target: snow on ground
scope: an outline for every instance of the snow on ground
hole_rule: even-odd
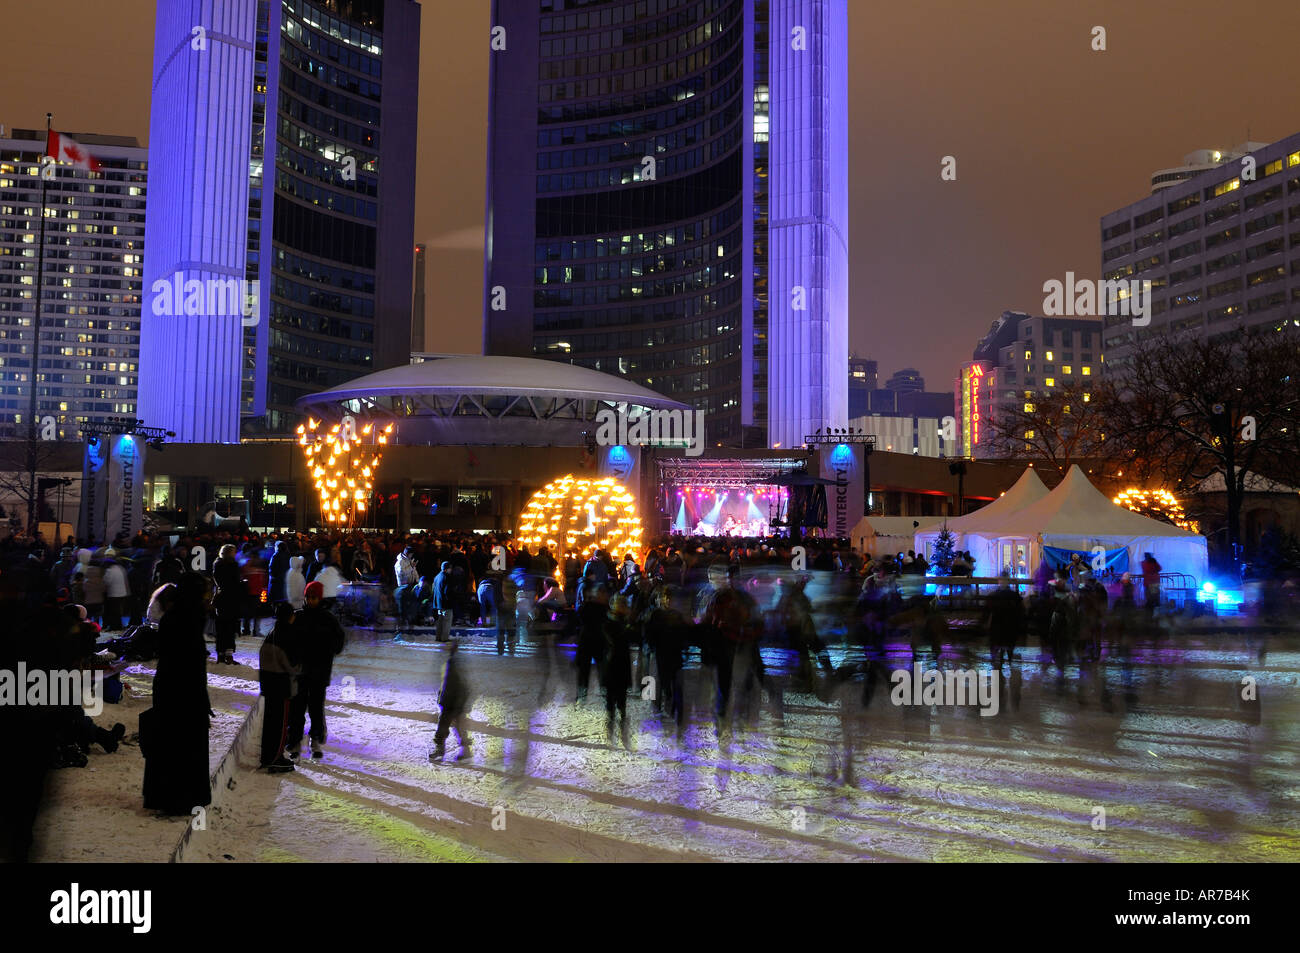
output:
[[[131,665],[123,675],[125,690],[120,704],[104,704],[102,714],[93,720],[105,729],[120,721],[126,728],[125,740],[113,755],[93,744],[86,768],[64,768],[47,773],[44,800],[34,825],[33,862],[167,862],[190,820],[163,816],[142,807],[143,759],[138,744],[139,715],[150,707],[155,662]],[[232,667],[209,662],[209,693],[214,713],[209,740],[210,770],[214,770],[228,749],[257,695],[256,655],[250,642],[236,657],[240,665]]]
[[[336,664],[327,713],[330,735],[323,761],[305,760],[294,773],[271,776],[244,764],[229,802],[192,841],[190,860],[412,861],[1009,860],[1231,861],[1300,859],[1300,730],[1296,690],[1300,656],[1295,639],[1275,639],[1265,662],[1240,635],[1195,633],[1140,651],[1128,696],[1114,662],[1083,676],[1072,666],[1062,689],[1031,647],[1004,688],[999,715],[982,718],[976,709],[895,707],[883,689],[864,716],[848,706],[854,753],[843,752],[842,703],[788,694],[784,720],[764,709],[755,728],[718,742],[699,665],[688,670],[688,696],[696,700],[694,719],[680,746],[639,696],[629,696],[633,751],[606,744],[602,695],[594,685],[587,705],[576,707],[571,647],[556,661],[528,644],[514,657],[497,657],[495,643],[472,635],[464,651],[477,698],[469,721],[473,750],[463,761],[429,762],[445,647],[424,636],[400,643],[382,632],[352,629],[350,644]],[[1238,702],[1239,680],[1248,673],[1260,682],[1259,707]],[[893,645],[892,669],[911,665],[910,648]],[[782,672],[784,653],[764,650],[770,667]],[[942,667],[968,664],[950,647]],[[1105,830],[1093,829],[1099,806],[1105,809]],[[842,768],[851,761],[855,778],[844,785]]]

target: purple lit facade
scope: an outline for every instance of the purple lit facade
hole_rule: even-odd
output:
[[[158,239],[160,251],[146,257],[141,339],[140,414],[151,425],[173,429],[181,442],[222,442],[289,432],[299,420],[293,403],[300,397],[409,359],[420,6],[412,0],[159,0],[157,16],[150,155],[159,164],[162,187],[149,197],[146,231]],[[157,315],[151,310],[153,282],[187,278],[258,281],[257,307],[245,324],[238,315]],[[196,26],[205,28],[206,49],[195,49]]]
[[[181,442],[231,442],[238,441],[242,322],[239,316],[159,316],[152,312],[154,282],[245,278],[256,4],[203,0],[179,2],[160,1],[157,6],[150,135],[151,185],[147,198],[144,275],[141,321],[138,415],[150,425],[174,431]],[[193,48],[194,28],[201,24],[207,32],[205,52]]]
[[[485,259],[484,353],[556,359],[619,375],[706,412],[706,439],[712,444],[754,447],[798,445],[808,432],[847,421],[847,16],[845,0],[691,0],[590,4],[550,0],[494,0],[492,25],[505,29],[491,55]],[[807,289],[807,311],[769,310],[769,276]],[[788,86],[772,90],[769,63]],[[793,26],[804,27],[799,50],[792,49]],[[782,210],[770,235],[769,204]]]

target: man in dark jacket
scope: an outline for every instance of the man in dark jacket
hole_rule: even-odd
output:
[[[435,613],[437,626],[436,637],[438,641],[448,641],[457,595],[455,589],[454,567],[451,561],[444,561],[441,565],[441,570],[433,579],[431,592],[432,596],[431,607]]]
[[[286,600],[285,575],[290,567],[290,559],[293,554],[285,541],[281,540],[275,543],[275,547],[268,566],[268,602],[273,606]]]
[[[1000,671],[1004,652],[1009,665],[1014,659],[1014,652],[1025,633],[1027,618],[1024,602],[1019,593],[1011,589],[1009,578],[1004,576],[999,579],[999,586],[986,600],[984,618],[989,633],[992,665]]]
[[[293,770],[293,763],[284,756],[291,703],[298,692],[298,679],[300,668],[297,657],[299,649],[294,638],[295,613],[289,603],[282,601],[276,607],[274,628],[264,641],[260,649],[259,678],[261,694],[264,698],[261,765],[271,773],[280,773]]]
[[[326,690],[330,682],[334,657],[342,651],[345,643],[345,634],[339,621],[323,604],[323,585],[316,580],[306,586],[304,592],[305,606],[296,612],[293,624],[295,633],[294,640],[299,648],[302,671],[298,693],[291,702],[287,750],[290,757],[298,757],[308,713],[311,719],[310,740],[313,758],[323,758],[322,744],[328,738],[324,709]]]

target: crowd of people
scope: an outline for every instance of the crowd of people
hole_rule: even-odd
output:
[[[1044,564],[1032,580],[1001,578],[997,588],[965,606],[972,618],[956,619],[925,592],[936,567],[913,551],[877,558],[860,554],[842,541],[804,539],[797,550],[788,540],[667,536],[649,540],[642,553],[552,552],[501,533],[216,533],[172,539],[142,535],[100,547],[13,537],[0,543],[0,599],[13,620],[0,664],[22,659],[47,669],[100,667],[111,680],[128,660],[157,658],[152,709],[141,714],[139,742],[146,761],[144,804],[165,814],[185,814],[209,802],[207,740],[212,711],[207,691],[208,664],[232,665],[238,635],[262,635],[258,673],[265,702],[261,764],[270,772],[292,771],[305,735],[316,757],[328,738],[324,702],[335,656],[343,650],[350,592],[378,592],[399,639],[414,637],[427,624],[439,641],[452,640],[439,698],[441,711],[432,756],[440,760],[454,728],[464,756],[469,740],[463,729],[473,690],[457,658],[453,630],[489,629],[499,654],[514,653],[522,637],[542,647],[550,671],[570,644],[575,702],[586,703],[593,671],[603,692],[607,741],[629,745],[628,696],[639,691],[680,738],[694,709],[706,709],[720,734],[753,721],[764,698],[779,719],[789,691],[845,700],[844,686],[860,682],[863,707],[879,683],[887,645],[910,644],[914,654],[941,655],[945,646],[986,637],[991,665],[1000,673],[1026,643],[1036,639],[1063,681],[1068,664],[1095,665],[1107,652],[1126,666],[1134,638],[1150,627],[1160,600],[1160,565],[1149,553],[1137,581],[1126,573],[1105,585],[1078,556],[1058,570]],[[30,714],[22,742],[44,768],[76,763],[92,743],[112,752],[122,740],[121,725],[108,729],[71,710]],[[946,573],[956,577],[976,574],[970,553],[957,552]],[[689,698],[683,675],[693,667],[709,698]],[[785,649],[781,675],[769,671],[762,646]],[[33,788],[14,783],[5,794],[21,802]]]

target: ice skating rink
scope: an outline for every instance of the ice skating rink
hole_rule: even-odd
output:
[[[470,636],[462,652],[476,697],[469,720],[472,750],[462,761],[429,762],[445,648],[428,637],[394,643],[391,635],[351,629],[348,649],[337,660],[329,695],[326,757],[283,775],[267,775],[246,763],[226,804],[193,839],[189,859],[217,861],[858,861],[863,860],[1300,861],[1300,705],[1296,704],[1300,653],[1294,636],[1272,638],[1266,658],[1241,633],[1184,635],[1138,648],[1127,683],[1118,662],[1068,669],[1062,686],[1031,644],[1002,686],[998,715],[982,718],[977,708],[893,706],[886,686],[863,711],[861,682],[847,682],[828,704],[811,695],[787,695],[783,719],[765,704],[753,724],[719,740],[706,699],[705,669],[687,667],[687,696],[696,706],[681,743],[644,699],[628,696],[631,750],[606,742],[603,698],[594,682],[586,705],[576,706],[572,648],[556,654],[523,644],[515,657],[498,656],[494,641]],[[256,671],[241,667],[221,676],[223,687],[256,693]],[[988,665],[949,647],[940,666]],[[781,651],[763,650],[776,677],[788,675],[788,659]],[[1257,679],[1258,703],[1240,700],[1242,677]],[[888,667],[910,667],[910,648],[896,645]],[[242,640],[237,659],[255,665],[256,641]]]

